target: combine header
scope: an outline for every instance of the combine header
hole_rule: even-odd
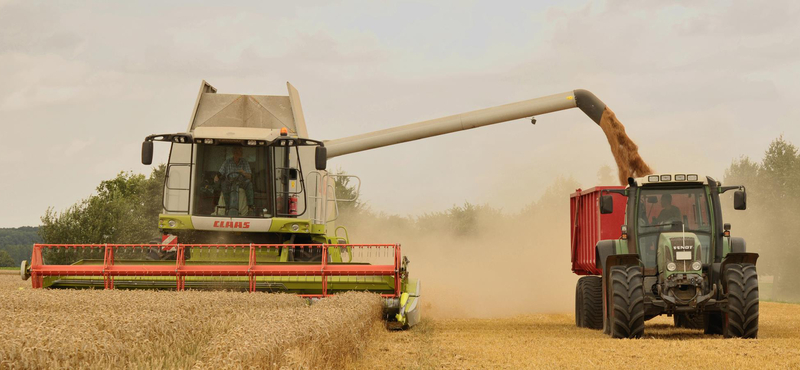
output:
[[[364,290],[379,292],[385,298],[397,298],[401,296],[401,282],[406,272],[401,262],[400,246],[388,244],[362,245],[332,245],[324,244],[300,245],[286,244],[276,245],[260,244],[240,245],[232,244],[218,245],[214,244],[176,245],[174,262],[168,261],[162,264],[155,264],[146,257],[158,249],[152,245],[131,245],[93,244],[71,245],[35,244],[30,272],[34,288],[50,287],[63,288],[102,287],[106,289],[162,288],[183,289],[237,289],[250,291],[289,292],[310,298],[321,298],[339,291]],[[290,250],[302,250],[320,255],[321,263],[307,264],[276,263],[283,249]],[[344,251],[358,255],[373,255],[382,257],[388,264],[342,263],[340,255]],[[43,264],[45,255],[72,254],[78,256],[103,255],[100,259],[83,258],[72,264]],[[196,258],[187,259],[187,251],[194,253]],[[145,258],[132,259],[137,255]]]
[[[152,164],[153,142],[171,143],[163,194],[163,208],[157,223],[163,238],[148,244],[35,245],[31,263],[23,262],[21,272],[23,279],[32,278],[33,288],[177,289],[231,289],[247,291],[288,292],[315,299],[345,291],[371,291],[384,296],[385,317],[391,326],[407,328],[416,324],[420,316],[420,281],[409,276],[408,262],[396,244],[351,244],[346,228],[336,225],[339,203],[356,199],[337,199],[336,181],[340,176],[326,172],[328,158],[424,138],[577,107],[599,124],[605,105],[589,92],[578,90],[325,142],[309,138],[297,90],[288,83],[289,96],[217,94],[215,88],[203,80],[186,133],[148,135],[142,146],[142,163]],[[350,176],[359,185],[359,178]]]

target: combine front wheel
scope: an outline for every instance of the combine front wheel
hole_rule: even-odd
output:
[[[644,329],[644,305],[643,282],[642,269],[638,266],[612,266],[610,273],[610,291],[611,295],[609,305],[609,313],[610,333],[613,338],[639,338],[643,335]]]
[[[22,280],[28,280],[30,277],[30,270],[28,267],[27,262],[28,261],[24,260],[21,262],[20,271],[20,276]]]
[[[728,311],[725,317],[725,325],[724,336],[727,338],[756,338],[758,330],[759,300],[758,287],[758,279],[755,265],[747,263],[741,264],[731,264],[727,266],[725,272],[728,296]]]

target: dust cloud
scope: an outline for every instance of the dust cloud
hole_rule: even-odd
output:
[[[540,199],[516,214],[506,214],[489,206],[464,205],[447,211],[413,217],[402,217],[362,211],[342,218],[343,224],[349,226],[354,243],[400,243],[411,262],[409,268],[411,277],[421,279],[423,308],[426,315],[437,317],[493,317],[527,313],[573,312],[575,285],[578,277],[571,272],[569,216],[569,195],[580,185],[573,179],[558,178],[545,192]],[[638,153],[638,147],[627,135],[624,127],[611,110],[606,107],[599,124],[606,136],[617,165],[620,184],[626,185],[628,177],[651,175],[652,171]]]
[[[539,199],[517,214],[507,214],[487,206],[466,205],[441,212],[410,218],[366,212],[342,221],[349,229],[354,243],[401,243],[403,252],[410,260],[409,270],[411,277],[421,279],[422,299],[424,315],[435,317],[494,317],[530,313],[572,312],[576,277],[571,271],[569,240],[569,194],[579,186],[572,178],[556,180]]]
[[[621,185],[627,185],[627,179],[630,177],[639,177],[648,175],[653,172],[640,156],[638,152],[638,146],[626,135],[625,128],[610,109],[607,106],[604,110],[599,124],[606,136],[618,168],[618,172],[619,180]]]

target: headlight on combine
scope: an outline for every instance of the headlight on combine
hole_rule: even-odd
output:
[[[698,271],[696,270],[701,270],[702,266],[702,265],[700,261],[696,261],[691,264],[692,270],[693,270]]]
[[[675,271],[677,267],[677,265],[673,262],[669,262],[667,265],[667,270],[670,271]]]
[[[171,228],[173,228],[177,226],[177,224],[176,220],[169,220],[168,222],[168,226]]]

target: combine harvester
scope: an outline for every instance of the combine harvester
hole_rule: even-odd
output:
[[[703,330],[708,334],[721,334],[726,337],[757,338],[759,303],[756,263],[759,254],[746,252],[746,244],[743,238],[730,236],[730,224],[723,224],[720,194],[734,189],[734,209],[746,210],[746,193],[743,186],[723,186],[713,178],[684,173],[651,175],[628,179],[629,186],[608,186],[576,191],[571,197],[571,214],[572,270],[580,277],[576,287],[575,313],[577,326],[603,330],[614,338],[637,338],[643,335],[645,321],[663,314],[673,316],[675,326]]]
[[[408,328],[418,323],[420,316],[420,282],[409,277],[408,259],[402,256],[399,244],[350,244],[346,228],[335,225],[339,203],[355,199],[336,199],[336,175],[326,172],[327,160],[334,157],[400,143],[577,107],[599,124],[605,105],[588,91],[578,90],[330,141],[310,140],[296,88],[288,84],[289,96],[217,94],[215,88],[203,81],[186,133],[149,135],[142,145],[142,163],[151,165],[154,141],[171,143],[163,194],[163,209],[157,222],[163,236],[157,244],[136,244],[34,245],[31,263],[23,262],[20,271],[23,279],[32,278],[33,288],[216,289],[295,293],[314,300],[345,291],[372,291],[384,296],[385,318],[392,327]]]

